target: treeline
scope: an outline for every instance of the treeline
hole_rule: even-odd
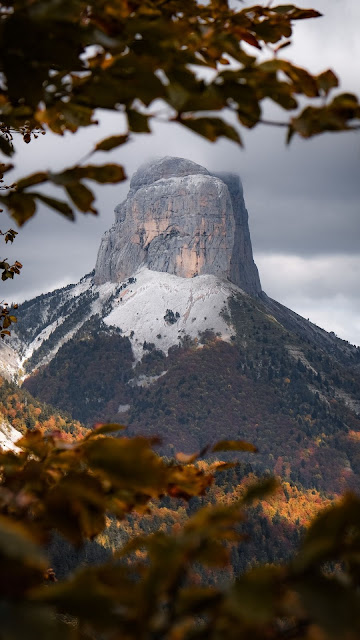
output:
[[[30,393],[11,382],[0,376],[0,414],[6,420],[16,429],[21,433],[25,434],[27,430],[31,431],[36,429],[45,434],[51,431],[58,431],[71,437],[77,437],[86,434],[88,430],[70,416],[62,413],[50,405],[36,400]]]

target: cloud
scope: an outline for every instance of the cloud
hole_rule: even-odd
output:
[[[270,296],[329,331],[333,331],[341,337],[355,344],[360,345],[360,299],[358,295],[358,284],[360,280],[360,255],[328,255],[310,258],[304,258],[299,256],[278,254],[260,254],[255,256],[259,271],[263,289]]]

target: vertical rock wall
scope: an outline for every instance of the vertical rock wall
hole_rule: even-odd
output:
[[[141,265],[145,265],[151,270],[165,272],[186,278],[204,274],[212,274],[231,281],[253,295],[259,294],[261,289],[257,268],[253,261],[247,214],[244,202],[240,180],[237,176],[226,174],[218,176],[212,175],[203,167],[185,159],[168,157],[142,167],[134,174],[126,200],[115,208],[115,225],[103,236],[98,255],[95,272],[96,284],[121,281],[132,275]]]

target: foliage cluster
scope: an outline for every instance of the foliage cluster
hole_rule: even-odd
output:
[[[31,431],[19,443],[21,453],[1,453],[0,518],[0,590],[2,621],[1,633],[4,640],[23,638],[94,639],[98,637],[138,639],[205,638],[306,639],[357,638],[360,632],[359,601],[360,500],[350,493],[339,503],[321,513],[310,527],[298,553],[284,566],[267,565],[250,569],[231,583],[208,585],[196,571],[197,567],[224,569],[231,561],[231,545],[247,544],[243,527],[247,507],[277,489],[273,479],[248,485],[241,495],[225,504],[208,505],[200,509],[171,534],[163,531],[133,538],[103,565],[81,568],[68,578],[57,582],[41,547],[54,527],[75,544],[93,537],[105,528],[107,512],[120,519],[133,510],[148,511],[150,499],[164,495],[187,498],[201,495],[211,483],[216,464],[205,471],[194,465],[197,456],[179,455],[180,463],[166,462],[152,451],[151,442],[143,438],[109,437],[108,433],[120,429],[120,425],[102,425],[81,440],[71,444]],[[248,449],[247,443],[221,443],[214,449]]]
[[[7,156],[13,156],[17,133],[26,144],[48,130],[60,135],[96,124],[96,110],[103,109],[119,113],[121,123],[114,135],[97,143],[90,153],[109,151],[125,144],[133,133],[149,133],[151,119],[158,117],[159,105],[165,106],[163,117],[190,129],[212,141],[223,136],[241,145],[239,127],[230,125],[225,113],[231,114],[242,127],[251,128],[259,123],[276,124],[286,127],[289,142],[294,134],[307,138],[325,131],[350,130],[359,126],[360,108],[357,97],[347,93],[330,97],[331,91],[339,85],[334,71],[328,70],[316,76],[280,57],[283,49],[290,44],[294,21],[320,17],[320,13],[312,9],[302,9],[290,4],[230,8],[227,0],[213,0],[203,5],[195,1],[133,0],[74,0],[6,0],[1,4],[0,23],[0,45],[2,84],[0,95],[0,151]],[[11,185],[0,201],[20,225],[33,216],[40,202],[73,220],[74,210],[95,213],[93,193],[87,182],[114,183],[125,179],[124,169],[116,164],[84,165],[80,162],[62,171],[42,170]],[[269,99],[293,115],[286,122],[268,123],[262,115],[262,104]],[[68,200],[60,200],[42,190],[45,183],[62,189]],[[198,73],[199,68],[210,71],[211,79],[205,82]],[[298,97],[305,98],[305,107],[299,111]],[[9,164],[2,164],[2,174],[14,168]],[[269,59],[260,56],[264,51],[269,53]],[[123,132],[124,116],[127,124]]]
[[[2,339],[6,336],[10,334],[9,328],[11,324],[17,322],[17,318],[13,314],[8,304],[2,301],[0,304],[0,335]],[[2,270],[1,277],[2,281],[13,279],[15,274],[19,274],[23,264],[16,260],[12,265],[8,264],[7,259],[0,260],[0,270]],[[0,231],[0,235],[4,238],[5,243],[13,242],[17,234],[16,230],[10,229],[5,232]],[[13,309],[17,309],[17,305],[13,305]],[[2,176],[0,164],[0,179]]]
[[[205,570],[199,566],[193,569],[192,579],[195,583],[202,580],[211,584],[230,582],[250,568],[264,564],[284,564],[295,552],[306,528],[321,509],[330,504],[330,500],[325,498],[316,490],[304,490],[291,483],[280,481],[279,490],[272,496],[265,498],[254,507],[249,507],[247,521],[242,524],[242,531],[249,537],[245,545],[241,542],[231,546],[231,563],[226,570]],[[168,497],[151,503],[151,512],[147,514],[133,514],[124,521],[120,522],[110,519],[106,530],[97,539],[97,548],[94,553],[104,554],[105,549],[116,551],[136,536],[142,536],[161,531],[167,534],[179,531],[197,510],[207,505],[230,505],[242,498],[250,484],[255,483],[258,479],[251,469],[253,465],[238,463],[234,466],[215,475],[214,483],[208,488],[205,496],[191,498],[188,503],[181,503]],[[56,566],[56,571],[63,571],[64,558],[58,549],[51,563]],[[210,464],[202,460],[198,465],[205,469]],[[77,562],[83,561],[81,556]]]

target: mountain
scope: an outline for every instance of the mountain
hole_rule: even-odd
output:
[[[236,175],[213,176],[201,166],[184,159],[166,157],[156,162],[141,167],[132,178],[127,199],[115,209],[115,225],[103,236],[95,269],[95,283],[120,282],[133,275],[138,268],[144,265],[152,271],[169,273],[184,278],[190,278],[206,274],[211,274],[232,282],[252,295],[260,294],[261,288],[257,268],[253,261],[247,214],[240,181]]]
[[[350,488],[360,489],[360,350],[316,326],[270,298],[262,290],[253,257],[246,210],[240,179],[234,175],[214,175],[189,160],[167,157],[140,168],[132,178],[127,199],[115,209],[115,223],[102,239],[94,272],[84,276],[80,282],[25,302],[18,310],[18,324],[14,338],[13,371],[15,359],[24,387],[42,400],[66,410],[90,426],[98,420],[114,420],[127,424],[130,432],[162,436],[162,451],[194,451],[219,439],[243,438],[256,444],[260,452],[250,460],[255,471],[280,474],[286,481],[331,494]]]

